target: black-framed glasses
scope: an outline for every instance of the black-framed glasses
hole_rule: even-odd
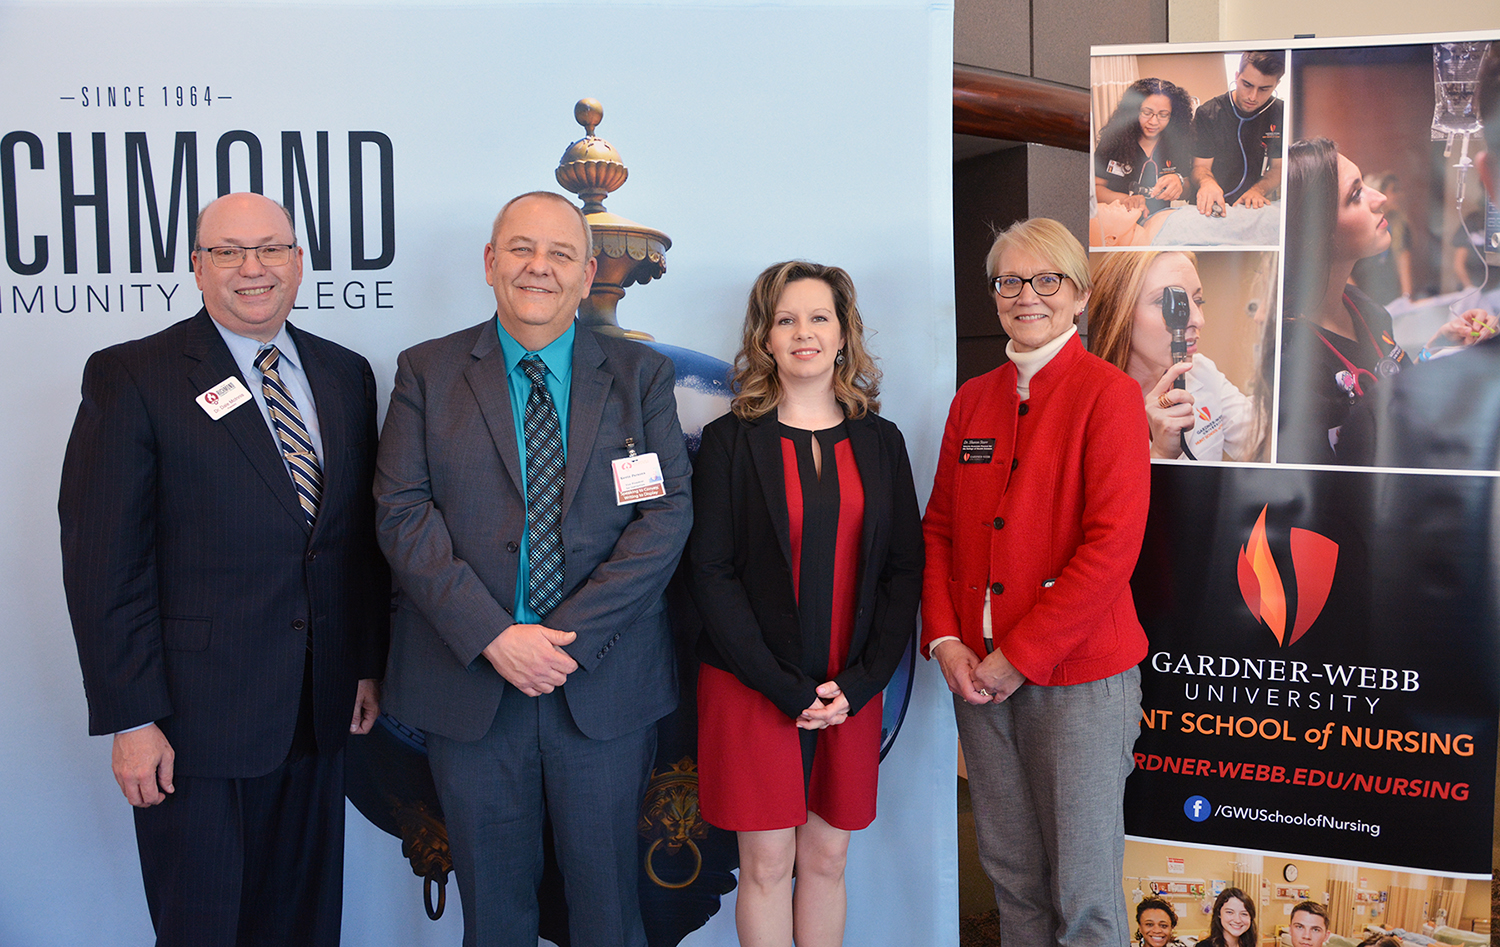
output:
[[[1038,273],[1029,278],[1022,278],[1012,275],[996,277],[992,281],[993,290],[1002,298],[1012,298],[1019,295],[1023,285],[1030,284],[1034,292],[1039,296],[1051,296],[1058,292],[1066,275],[1061,273]]]
[[[241,266],[247,257],[248,252],[254,250],[259,262],[265,266],[279,266],[289,262],[297,244],[273,244],[250,247],[234,246],[200,247],[196,251],[205,255],[216,266],[226,268]]]

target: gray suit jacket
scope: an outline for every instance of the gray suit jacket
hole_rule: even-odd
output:
[[[473,327],[414,347],[400,354],[394,388],[381,439],[375,482],[379,539],[400,588],[385,687],[386,709],[410,725],[461,741],[474,741],[489,731],[505,684],[481,651],[512,622],[525,512],[517,435],[494,318]],[[672,637],[662,595],[691,528],[690,467],[676,411],[674,365],[646,346],[579,328],[574,344],[562,527],[566,560],[564,599],[543,621],[549,627],[578,633],[566,650],[580,665],[562,689],[574,720],[589,738],[609,739],[656,721],[677,706]],[[616,506],[610,461],[627,456],[626,438],[633,438],[636,451],[658,453],[668,493],[660,499]]]

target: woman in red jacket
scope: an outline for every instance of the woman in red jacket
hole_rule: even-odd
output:
[[[1085,351],[1074,324],[1090,296],[1087,256],[1077,240],[1055,220],[1035,219],[1017,223],[996,238],[986,261],[1010,362],[963,385],[952,402],[923,529],[927,554],[922,605],[924,653],[938,660],[951,691],[967,764],[982,863],[995,888],[1004,943],[1127,945],[1129,934],[1123,888],[1123,791],[1140,717],[1139,663],[1148,651],[1128,585],[1142,541],[1150,494],[1149,433],[1139,386],[1123,372]]]

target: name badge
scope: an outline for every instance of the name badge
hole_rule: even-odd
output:
[[[988,464],[992,462],[995,446],[995,438],[964,438],[961,443],[960,462],[966,464]]]
[[[1107,173],[1112,175],[1125,176],[1129,174],[1132,169],[1130,165],[1113,160],[1107,162]]]
[[[236,408],[252,399],[252,395],[235,376],[231,376],[198,396],[195,400],[204,410],[212,420],[217,421]]]
[[[624,505],[664,496],[666,491],[657,453],[635,454],[612,461],[612,476],[618,505]]]

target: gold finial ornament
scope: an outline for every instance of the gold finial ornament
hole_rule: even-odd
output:
[[[593,133],[603,118],[603,107],[597,100],[586,98],[580,100],[574,107],[575,120],[587,131],[585,137],[571,144],[564,153],[555,174],[559,184],[583,198],[585,215],[604,212],[603,199],[624,184],[628,176],[628,170],[611,144]]]
[[[603,201],[628,180],[628,170],[612,144],[594,134],[605,114],[600,101],[584,97],[574,106],[574,118],[585,129],[585,137],[567,146],[554,175],[561,186],[578,195],[593,233],[597,270],[589,297],[583,300],[579,309],[579,320],[594,331],[651,341],[649,333],[619,328],[616,309],[627,287],[663,277],[665,270],[665,253],[672,246],[670,238],[662,232],[606,211]]]

